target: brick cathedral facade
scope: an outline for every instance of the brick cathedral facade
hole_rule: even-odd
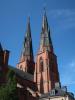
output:
[[[57,61],[57,57],[54,52],[53,44],[52,43],[50,29],[48,23],[47,17],[45,12],[43,16],[42,29],[41,28],[40,38],[40,42],[39,49],[36,56],[36,60],[34,62],[34,59],[32,43],[31,29],[30,24],[30,18],[28,18],[27,27],[26,33],[24,39],[23,48],[19,62],[14,70],[16,72],[17,86],[18,90],[19,100],[50,100],[49,98],[58,96],[59,97],[64,95],[68,95],[72,97],[72,93],[71,96],[67,91],[65,87],[65,89],[61,87],[60,81],[58,68]],[[1,44],[0,46],[0,65],[4,66],[3,67],[4,72],[5,72],[8,65],[9,50],[8,52],[7,50],[3,51]],[[4,79],[3,77],[0,81],[0,82]],[[61,99],[57,99],[55,100],[59,100]],[[1,72],[1,68],[0,70]],[[54,100],[53,98],[52,100]],[[63,98],[62,100],[64,100]],[[73,98],[72,100],[74,100]]]

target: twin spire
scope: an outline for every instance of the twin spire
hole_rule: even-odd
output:
[[[53,52],[52,40],[51,39],[50,31],[47,18],[46,13],[45,11],[43,18],[42,29],[40,41],[40,52],[46,50],[51,51],[49,52]]]
[[[23,59],[25,58],[29,60],[33,60],[34,58],[33,59],[33,54],[32,41],[31,33],[30,22],[30,17],[28,17],[27,27],[25,39],[24,37],[24,43],[22,55]]]
[[[40,41],[40,51],[39,49],[40,52],[44,49],[51,51],[53,51],[53,48],[51,39],[50,34],[50,30],[48,24],[46,13],[45,11],[43,18],[42,29]],[[22,56],[26,58],[27,56],[27,59],[31,60],[32,59],[33,61],[34,57],[33,59],[33,54],[32,41],[31,32],[30,21],[30,17],[28,17],[27,27],[26,34],[24,41],[24,45],[23,49]]]

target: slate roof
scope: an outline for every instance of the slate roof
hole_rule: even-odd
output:
[[[24,72],[22,71],[9,65],[8,67],[13,70],[15,71],[16,75],[17,75],[23,79],[31,81],[33,80],[33,75],[29,74],[30,73]]]

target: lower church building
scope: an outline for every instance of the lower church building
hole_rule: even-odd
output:
[[[20,59],[16,66],[16,68],[13,68],[16,74],[17,85],[19,100],[75,100],[74,98],[74,94],[67,91],[67,87],[64,86],[64,87],[61,86],[59,74],[57,60],[57,56],[55,55],[53,46],[51,38],[50,29],[48,23],[47,17],[45,12],[43,16],[42,29],[40,35],[40,42],[39,49],[36,56],[36,60],[34,62],[34,59],[32,43],[31,29],[30,24],[30,18],[28,18],[26,34],[24,38],[23,48]],[[2,71],[6,73],[6,68],[11,67],[8,64],[9,51],[3,51],[2,46],[0,44],[0,66],[3,66],[0,68],[0,74]],[[4,81],[3,78],[1,80],[0,78],[0,82]],[[1,70],[1,68],[2,68],[4,69]],[[2,53],[2,51],[3,52],[3,56]]]

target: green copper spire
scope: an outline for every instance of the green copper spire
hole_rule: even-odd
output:
[[[48,24],[46,13],[46,10],[43,17],[42,29],[41,36],[40,49],[41,52],[44,48],[45,49],[51,51],[53,51],[53,48],[50,34],[50,30]]]
[[[33,60],[33,55],[32,42],[31,32],[30,23],[30,17],[28,17],[27,27],[26,34],[24,41],[23,53],[22,51],[23,57],[24,57],[30,60]]]

